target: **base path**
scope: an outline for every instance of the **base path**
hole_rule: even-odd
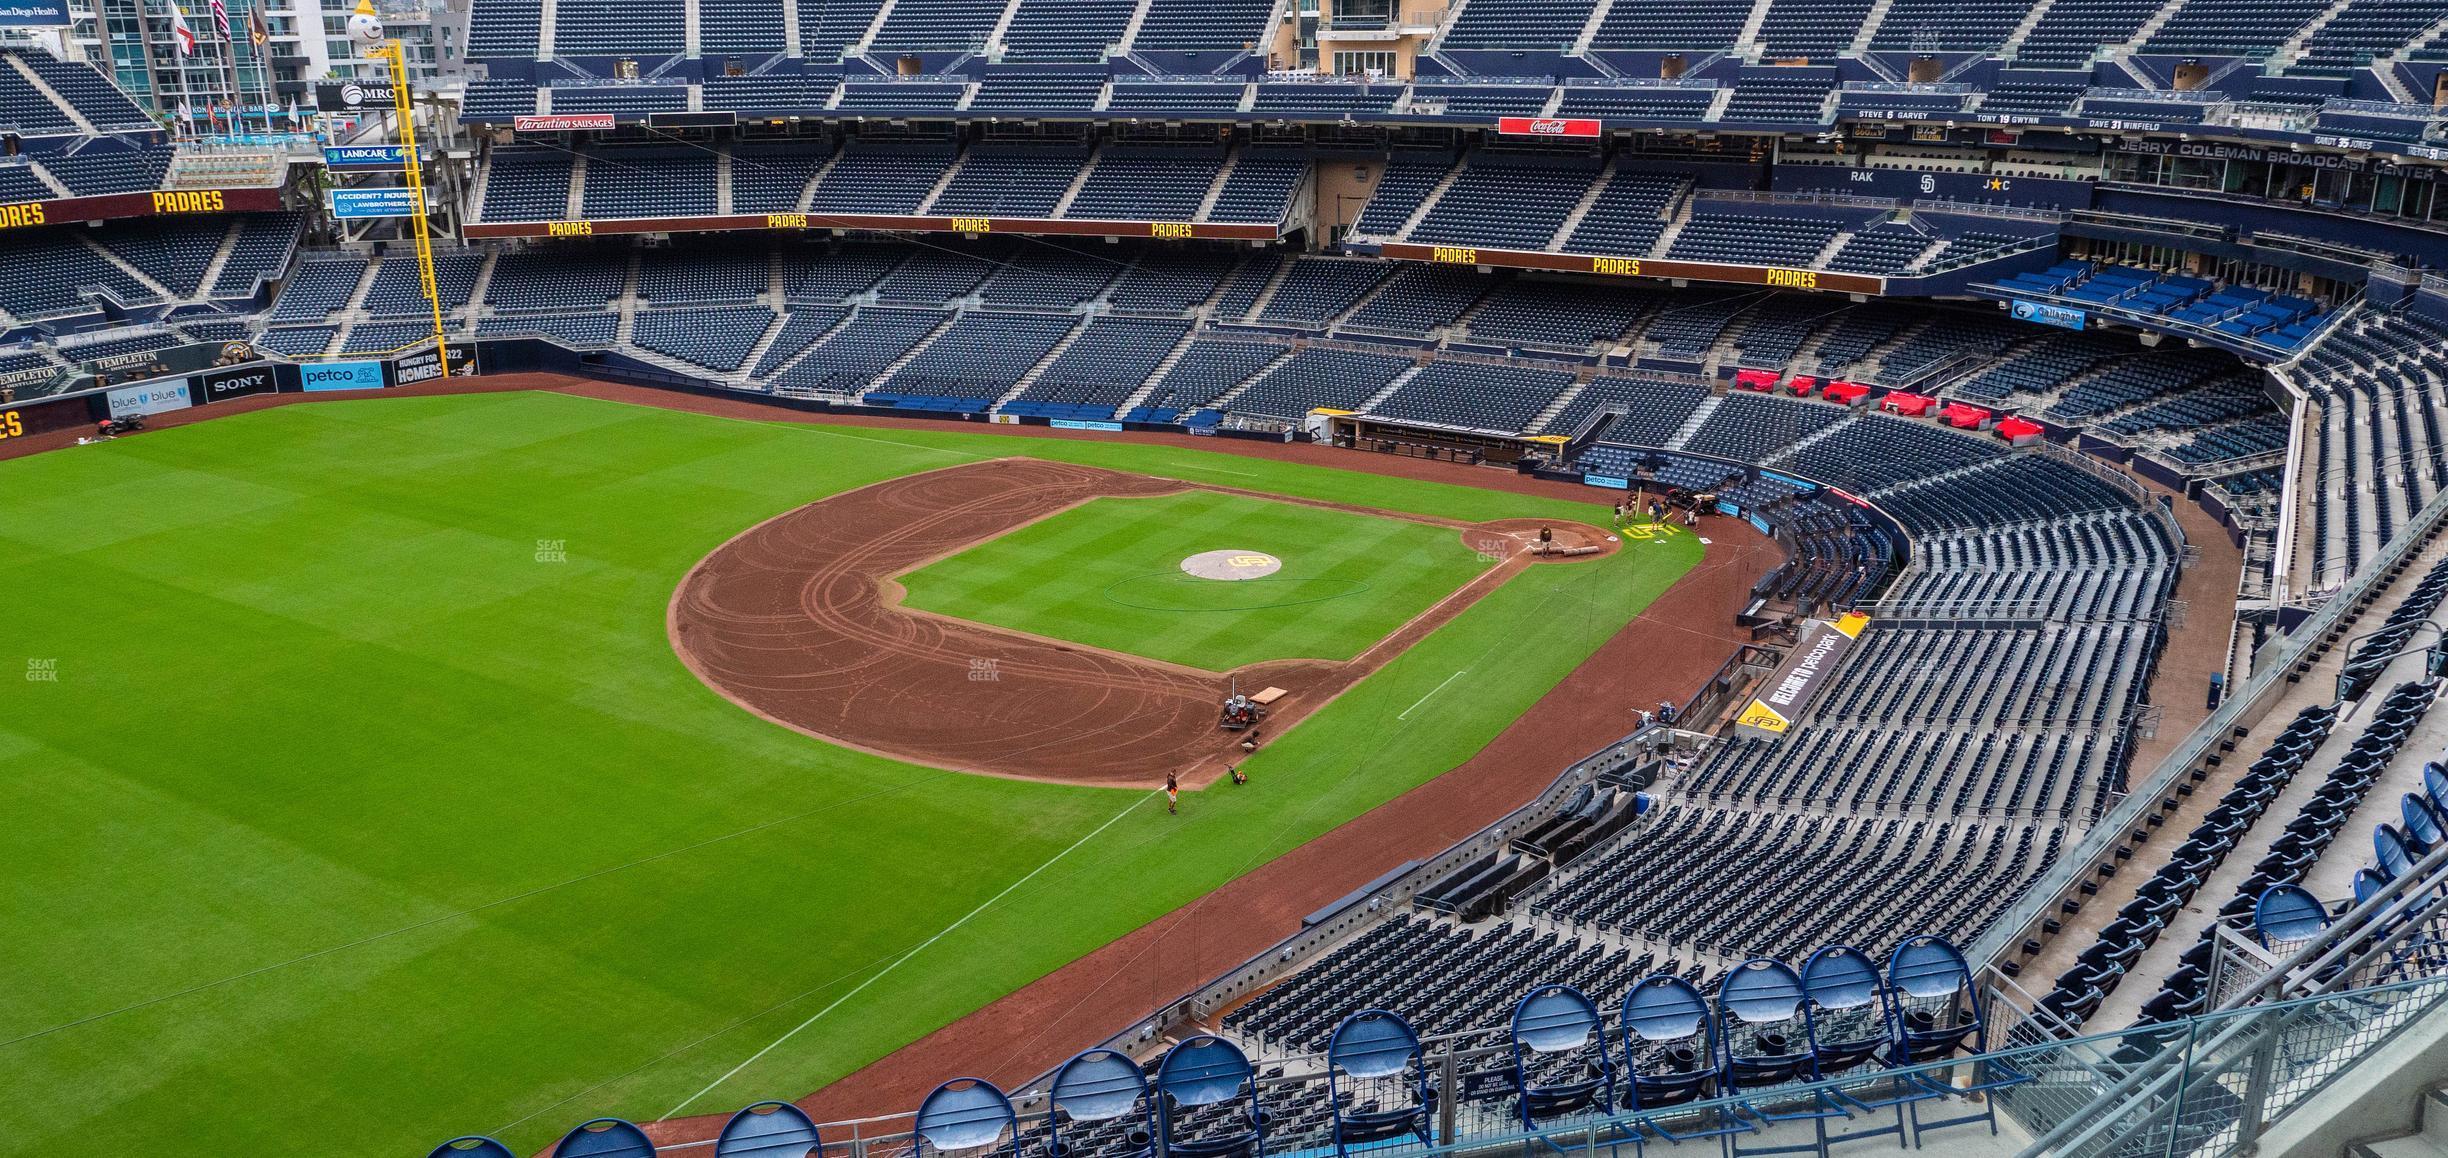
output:
[[[1053,514],[1100,497],[1143,497],[1214,488],[1069,464],[1014,457],[900,477],[810,504],[747,530],[708,556],[681,583],[670,606],[667,626],[676,652],[708,685],[769,720],[834,743],[929,765],[1002,776],[1092,784],[1158,786],[1169,771],[1195,786],[1222,776],[1238,737],[1218,728],[1217,714],[1231,687],[1288,689],[1267,720],[1277,733],[1312,713],[1533,562],[1527,532],[1513,522],[1480,526],[1323,503],[1312,504],[1446,526],[1500,562],[1350,661],[1283,660],[1212,673],[903,607],[899,576]],[[1557,543],[1613,547],[1599,528],[1562,524]]]
[[[1223,886],[797,1102],[820,1122],[910,1111],[936,1082],[967,1073],[1009,1085],[1026,1081],[1244,962],[1299,929],[1300,919],[1408,860],[1436,855],[1542,791],[1571,763],[1634,730],[1636,710],[1669,699],[1685,703],[1749,635],[1734,623],[1756,579],[1784,558],[1779,546],[1738,519],[1711,518],[1699,530],[1709,541],[1703,561],[1475,755],[1460,766],[1271,861],[1255,864]],[[708,1139],[722,1126],[722,1115],[654,1123],[648,1130],[661,1145]],[[1388,459],[1344,451],[1343,460],[1365,467]],[[1468,482],[1493,473],[1456,467],[1450,481]]]

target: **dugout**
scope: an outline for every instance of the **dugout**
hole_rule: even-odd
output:
[[[1557,460],[1564,439],[1557,436],[1531,436],[1426,423],[1390,420],[1341,410],[1313,409],[1305,424],[1314,439],[1352,449],[1443,461],[1511,467],[1533,459]]]

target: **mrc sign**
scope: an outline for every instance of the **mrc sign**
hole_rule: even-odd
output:
[[[1520,135],[1559,138],[1598,138],[1602,132],[1601,120],[1593,118],[1551,118],[1508,116],[1498,118],[1498,132],[1505,135]]]

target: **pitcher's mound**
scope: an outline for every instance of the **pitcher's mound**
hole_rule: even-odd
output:
[[[1219,550],[1200,553],[1181,560],[1180,567],[1183,572],[1198,578],[1229,581],[1251,580],[1273,575],[1281,569],[1281,561],[1275,557],[1261,552],[1242,550]]]

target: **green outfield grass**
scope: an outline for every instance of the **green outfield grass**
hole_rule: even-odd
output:
[[[1016,453],[1453,518],[1604,519],[1607,509],[1138,443],[738,422],[544,393],[310,402],[0,464],[0,815],[11,818],[0,846],[0,1151],[12,1154],[417,1154],[459,1132],[491,1132],[528,1154],[584,1118],[717,1112],[818,1087],[1463,761],[1697,560],[1688,538],[1580,566],[1527,570],[1260,753],[1251,790],[1186,794],[1179,818],[1139,793],[973,778],[840,750],[754,718],[693,679],[665,640],[665,606],[687,568],[741,529],[813,499],[914,471]],[[978,1042],[982,1069],[1015,1043]]]
[[[1489,565],[1452,528],[1209,491],[1157,497],[1095,499],[905,575],[906,604],[924,610],[1217,672],[1272,658],[1350,659],[1468,581]],[[1187,576],[1179,565],[1188,556],[1215,550],[1249,550],[1276,556],[1282,569],[1265,579],[1224,581]]]

